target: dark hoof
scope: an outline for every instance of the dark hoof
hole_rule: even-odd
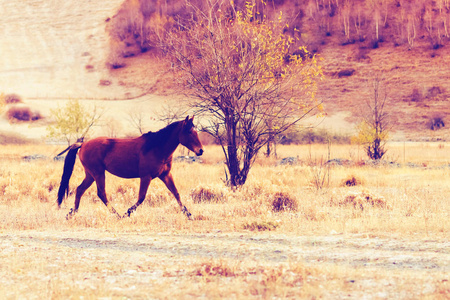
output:
[[[72,208],[71,208],[69,212],[66,216],[66,220],[70,220],[72,218],[76,211]]]
[[[134,209],[129,208],[125,214],[124,213],[123,218],[128,217],[130,217],[133,212],[136,210]]]
[[[189,212],[185,206],[183,206],[182,211],[186,216],[189,220],[191,220],[191,216],[192,216],[190,212]]]

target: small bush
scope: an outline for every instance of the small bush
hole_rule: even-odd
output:
[[[35,121],[41,119],[42,117],[39,112],[33,111],[28,107],[24,106],[14,106],[10,108],[9,108],[7,112],[7,116],[10,121]]]
[[[281,192],[277,192],[272,197],[271,195],[272,211],[276,212],[285,211],[297,211],[298,207],[298,203],[297,199],[290,195],[286,193]]]
[[[353,192],[346,195],[343,201],[338,204],[346,206],[350,205],[357,209],[363,210],[368,207],[388,208],[385,200],[383,197],[374,195],[367,191],[360,192]]]
[[[445,127],[445,123],[442,117],[440,116],[435,116],[430,119],[428,127],[432,130],[437,130],[442,128]]]
[[[430,88],[429,88],[426,95],[426,98],[435,98],[444,93],[445,90],[442,88],[438,86],[434,86]]]
[[[344,179],[342,183],[342,186],[354,186],[361,185],[363,183],[362,180],[353,175],[350,175],[350,176]]]
[[[345,77],[349,77],[353,75],[355,71],[355,69],[347,69],[339,71],[337,75],[338,75],[339,78]]]
[[[22,100],[20,96],[16,94],[8,94],[4,96],[5,105],[6,104],[13,104],[22,103]]]
[[[194,203],[221,203],[225,202],[225,196],[223,192],[224,191],[218,191],[218,190],[211,187],[207,187],[199,186],[192,190],[190,194],[191,198],[192,198]]]
[[[424,97],[422,93],[418,88],[414,88],[411,95],[410,96],[410,101],[415,102],[420,102],[422,101]]]

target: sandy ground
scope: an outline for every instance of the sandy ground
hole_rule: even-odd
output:
[[[116,96],[117,91],[110,88],[106,89],[98,84],[100,79],[107,79],[108,74],[104,62],[107,52],[107,37],[105,33],[105,20],[112,15],[122,0],[100,1],[81,0],[83,1],[26,0],[24,1],[1,1],[0,8],[2,15],[2,21],[0,25],[0,34],[2,38],[0,49],[0,90],[4,93],[16,93],[25,98],[74,98],[78,97],[103,98],[109,92]],[[90,73],[86,68],[88,64],[95,68]]]
[[[113,15],[122,1],[118,0],[97,2],[89,0],[69,1],[27,0],[23,1],[0,1],[0,9],[2,20],[0,27],[0,34],[2,41],[0,45],[0,93],[16,93],[22,97],[26,105],[39,112],[45,117],[49,117],[51,108],[64,107],[68,99],[77,99],[90,108],[95,106],[104,111],[104,120],[108,121],[112,118],[121,122],[122,134],[127,134],[133,130],[127,119],[130,111],[142,110],[151,117],[166,103],[166,98],[153,95],[135,98],[143,93],[142,89],[135,88],[119,84],[105,64],[108,48],[108,40],[105,30],[105,20]],[[46,135],[46,122],[31,124],[10,124],[5,118],[0,119],[0,130],[18,133],[30,138],[40,138]],[[147,130],[159,129],[158,125],[154,125],[149,116]],[[107,86],[101,85],[100,80],[106,80],[112,83]],[[96,135],[104,134],[101,130],[97,130]],[[105,99],[113,99],[119,101],[105,101]],[[136,98],[131,100],[120,99]],[[87,69],[88,64],[91,68]]]
[[[299,264],[320,269],[329,276],[330,270],[341,270],[338,278],[324,278],[321,294],[327,298],[366,299],[416,299],[436,292],[437,285],[448,283],[450,268],[450,242],[446,241],[381,238],[358,235],[292,236],[274,233],[261,234],[245,233],[178,234],[138,233],[126,233],[92,230],[72,231],[33,231],[0,233],[0,279],[0,290],[7,299],[25,298],[32,299],[69,289],[76,294],[87,295],[91,290],[96,296],[135,297],[157,298],[177,295],[176,290],[185,288],[186,280],[191,280],[192,287],[199,284],[192,275],[201,262],[213,262],[235,266],[235,270],[252,266],[267,268]],[[190,289],[182,293],[186,298],[201,297],[206,290]],[[345,289],[332,290],[331,280],[346,284]],[[230,277],[217,278],[219,286],[227,287]],[[161,294],[155,287],[165,286],[171,287]],[[29,261],[34,257],[34,265]],[[56,283],[62,283],[57,289]]]

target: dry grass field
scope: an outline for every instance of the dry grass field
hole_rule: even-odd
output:
[[[327,117],[319,121],[331,134],[353,132],[363,101],[371,97],[370,81],[377,72],[384,75],[393,121],[392,139],[385,160],[394,163],[366,164],[363,150],[353,145],[278,146],[278,159],[260,157],[251,171],[246,186],[233,191],[226,187],[222,152],[217,146],[206,146],[202,164],[174,162],[173,174],[183,202],[193,214],[193,221],[187,220],[166,188],[156,180],[151,184],[146,200],[130,218],[116,219],[99,200],[94,186],[87,191],[82,200],[79,213],[71,221],[64,218],[74,202],[73,192],[84,176],[81,164],[77,162],[71,182],[71,194],[58,211],[56,195],[64,163],[50,159],[65,147],[36,144],[0,145],[0,299],[281,299],[450,299],[450,245],[450,161],[449,126],[432,132],[427,125],[432,117],[441,116],[448,124],[450,93],[449,46],[430,49],[425,38],[419,36],[413,49],[385,42],[378,48],[369,50],[358,44],[337,45],[330,36],[320,48],[326,78],[321,84],[318,96],[324,101]],[[145,131],[161,128],[155,116],[161,107],[174,102],[173,88],[165,76],[168,66],[151,52],[127,58],[125,68],[113,70],[107,67],[110,41],[105,29],[109,20],[117,11],[124,0],[101,1],[81,0],[73,1],[23,0],[1,2],[0,94],[17,94],[23,98],[23,105],[39,112],[44,119],[34,122],[10,123],[3,115],[0,119],[0,137],[13,142],[25,142],[27,138],[44,141],[51,110],[71,99],[78,99],[88,107],[105,108],[104,123],[121,123],[120,137],[131,132],[128,118],[132,109],[145,113]],[[119,213],[124,213],[137,199],[138,180],[127,180],[108,176],[106,187],[109,198]],[[25,161],[23,156],[43,154],[47,159]],[[338,72],[355,68],[350,77],[339,77]],[[281,159],[288,157],[294,164],[280,164]],[[99,126],[93,136],[107,134]],[[341,159],[333,164],[324,164],[329,159]]]
[[[280,160],[260,158],[251,172],[248,184],[234,192],[225,187],[221,150],[215,146],[206,147],[202,163],[175,163],[172,171],[183,201],[194,216],[190,222],[179,210],[174,199],[160,181],[152,182],[146,201],[130,218],[117,220],[97,198],[95,187],[91,187],[82,199],[79,213],[69,221],[64,218],[75,198],[71,194],[59,211],[54,203],[64,163],[50,160],[23,161],[22,156],[39,153],[51,157],[60,151],[59,147],[38,145],[2,146],[0,156],[0,221],[0,293],[3,299],[145,299],[239,298],[270,299],[276,298],[395,299],[448,299],[450,292],[449,278],[450,264],[449,218],[450,214],[450,167],[449,144],[389,144],[390,158],[399,165],[368,165],[330,166],[323,164],[329,157],[358,161],[357,146],[339,145],[329,147],[320,145],[281,146],[277,149],[279,157],[294,157],[295,165],[279,165]],[[107,176],[107,193],[113,205],[120,213],[136,202],[138,181]],[[72,191],[82,179],[82,165],[78,161],[71,181]]]

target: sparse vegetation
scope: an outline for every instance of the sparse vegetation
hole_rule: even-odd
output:
[[[264,156],[257,160],[247,185],[229,192],[220,180],[224,165],[215,163],[221,156],[220,146],[208,146],[205,159],[214,163],[194,164],[175,163],[173,170],[182,198],[193,214],[193,220],[189,221],[181,214],[173,197],[160,181],[152,184],[146,201],[132,218],[116,220],[98,199],[95,186],[87,190],[80,212],[73,220],[66,221],[64,217],[74,198],[73,193],[59,211],[54,206],[63,163],[54,161],[21,161],[21,156],[39,153],[58,153],[61,147],[38,145],[2,146],[0,170],[0,211],[2,239],[0,255],[2,282],[0,292],[4,295],[30,297],[51,293],[56,300],[74,295],[96,297],[147,297],[149,284],[155,287],[150,294],[155,297],[182,297],[188,293],[193,297],[226,297],[232,295],[239,298],[284,297],[306,298],[374,294],[383,286],[388,296],[394,298],[408,291],[408,296],[429,296],[433,298],[445,294],[445,246],[449,209],[449,168],[438,167],[448,164],[449,155],[445,144],[410,144],[405,152],[407,161],[427,163],[431,168],[334,166],[329,186],[318,193],[308,185],[308,166],[297,165],[287,166],[268,165]],[[116,209],[123,211],[136,201],[139,181],[107,175],[108,191]],[[320,145],[278,146],[280,156],[300,155],[299,160],[308,161],[308,148],[318,156],[328,153],[328,146]],[[209,190],[208,199],[215,199],[223,190],[227,201],[195,201],[189,197],[195,185],[198,191]],[[337,145],[332,147],[332,155],[348,159],[350,145]],[[343,180],[349,178],[349,173],[358,178],[368,178],[356,187],[342,186]],[[82,166],[75,166],[72,190],[83,178]],[[403,146],[390,145],[390,153],[403,153]],[[397,257],[385,256],[386,247],[396,250]],[[433,264],[433,272],[424,271],[429,264]],[[297,209],[288,209],[298,198]],[[70,279],[77,281],[77,285],[66,285]],[[279,209],[273,211],[274,198]],[[299,256],[305,257],[302,263],[297,262]],[[340,252],[326,251],[338,247]],[[357,281],[361,285],[354,285],[349,281]],[[426,293],[423,286],[431,286]],[[109,281],[102,280],[106,273]],[[384,282],[390,283],[387,291]],[[32,256],[22,254],[32,252]]]
[[[158,182],[153,183],[141,210],[130,219],[115,220],[97,198],[95,184],[86,193],[80,214],[69,222],[64,216],[73,203],[74,195],[57,211],[54,201],[62,170],[62,162],[23,160],[21,156],[32,157],[41,152],[48,157],[61,151],[61,147],[22,144],[18,147],[4,144],[27,141],[18,134],[0,134],[0,294],[7,299],[82,299],[151,298],[174,299],[192,298],[281,299],[331,299],[375,297],[393,299],[447,299],[450,292],[448,277],[448,222],[450,211],[448,122],[450,90],[447,62],[449,51],[449,1],[296,1],[268,1],[264,7],[259,0],[254,2],[271,21],[277,21],[281,10],[283,22],[290,25],[284,30],[294,38],[295,46],[306,45],[310,53],[323,53],[328,60],[321,92],[330,115],[343,110],[351,111],[349,122],[358,114],[354,104],[368,98],[362,83],[378,69],[385,70],[390,89],[389,95],[395,104],[389,107],[405,138],[400,142],[387,141],[388,151],[380,163],[360,161],[359,147],[334,141],[334,133],[317,129],[284,135],[300,145],[280,146],[281,135],[276,136],[278,157],[291,159],[292,164],[279,164],[280,159],[257,156],[245,186],[230,190],[223,185],[224,162],[220,147],[207,147],[202,164],[173,163],[181,198],[194,214],[190,222],[179,211],[172,195]],[[102,21],[97,12],[104,8],[82,2],[66,1],[55,10],[51,0],[31,8],[29,1],[4,1],[6,32],[17,32],[6,25],[17,21],[16,29],[32,27],[38,30],[19,30],[20,60],[7,61],[14,46],[12,35],[7,35],[3,55],[6,67],[5,79],[22,78],[26,91],[16,90],[30,97],[54,97],[75,91],[74,97],[91,97],[94,87],[110,95],[122,87],[130,91],[140,88],[146,91],[155,71],[154,62],[164,57],[157,42],[187,15],[197,17],[191,7],[186,9],[184,1],[128,0],[124,3],[133,7],[107,20],[109,29],[118,34],[111,39],[110,73],[112,85],[98,87],[104,72],[99,64],[103,59],[92,44],[104,40],[102,26],[80,22],[83,12],[70,6],[89,7],[89,20]],[[139,182],[107,176],[108,192],[114,205],[122,212],[136,201]],[[286,194],[286,198],[298,200],[297,210],[273,211],[273,196],[278,193]],[[72,83],[41,87],[44,81],[35,74],[53,76],[60,84],[67,76]],[[235,21],[233,12],[243,8],[246,0],[236,0],[232,9],[222,11]],[[328,141],[335,163],[313,162],[310,157],[329,157]],[[81,180],[83,170],[77,165],[70,193]],[[75,51],[89,49],[94,59],[80,58]],[[202,11],[207,0],[190,0],[197,10]],[[68,59],[85,68],[58,67]],[[79,28],[79,23],[85,29],[75,34],[72,29],[59,32],[59,28]],[[27,8],[15,16],[16,2]],[[434,140],[438,143],[409,142],[410,136],[415,140]],[[339,70],[353,70],[350,76],[339,76]],[[88,74],[93,84],[72,69]],[[119,1],[115,0],[103,6],[118,7]],[[83,44],[72,49],[74,37]],[[149,50],[153,52],[138,58],[130,58]],[[172,78],[162,84],[172,89]],[[137,130],[144,130],[138,115]],[[304,60],[311,55],[296,52]],[[141,109],[147,117],[153,109]],[[117,134],[112,126],[107,134]],[[161,86],[150,91],[161,92]],[[56,39],[59,47],[51,47]],[[39,57],[35,61],[25,56]],[[165,70],[174,66],[168,63]]]
[[[439,116],[435,116],[431,118],[429,124],[429,128],[432,130],[437,130],[442,128],[445,127],[445,123],[443,117]]]
[[[15,94],[7,94],[3,96],[3,97],[5,104],[14,104],[21,103],[23,102],[21,97],[19,95]]]
[[[17,122],[24,121],[22,122],[36,121],[42,118],[42,116],[38,111],[34,111],[29,108],[30,107],[24,106],[11,106],[7,111],[7,117],[10,121],[11,122]]]
[[[363,180],[354,175],[349,175],[349,176],[345,178],[342,182],[342,185],[345,186],[349,187],[354,186],[361,185],[363,182]]]
[[[392,127],[390,119],[390,114],[387,99],[387,93],[386,88],[382,89],[382,78],[376,77],[372,82],[373,87],[372,92],[371,99],[367,99],[362,114],[362,120],[358,127],[358,135],[356,138],[356,142],[364,145],[368,157],[373,160],[378,160],[382,158],[386,152],[385,145]]]
[[[285,192],[277,192],[273,195],[270,195],[272,206],[272,211],[276,212],[287,211],[295,212],[298,208],[298,203],[297,199],[293,196]]]
[[[228,5],[224,2],[210,3],[206,5],[207,14],[197,13],[197,17],[190,16],[179,21],[179,26],[183,26],[184,30],[172,30],[161,42],[161,46],[174,66],[175,77],[179,86],[179,91],[190,99],[188,106],[209,121],[202,128],[216,138],[221,144],[225,158],[230,186],[237,187],[245,183],[256,156],[262,147],[271,142],[271,138],[289,129],[305,117],[322,112],[322,106],[316,97],[317,83],[323,77],[318,58],[300,46],[300,52],[306,54],[305,60],[300,54],[293,54],[294,40],[283,32],[289,26],[282,21],[282,14],[278,21],[270,21],[256,5],[248,2],[244,8],[234,11],[234,21],[230,23],[228,14],[224,14]],[[189,8],[195,11],[199,8],[188,3]],[[252,21],[259,17],[259,22]]]
[[[226,197],[224,192],[221,190],[217,188],[205,186],[198,186],[191,191],[190,195],[194,203],[222,203],[226,201]]]
[[[349,144],[351,141],[351,136],[347,134],[335,133],[322,128],[311,128],[303,129],[293,128],[293,130],[290,130],[283,134],[278,137],[278,144],[286,145],[295,144],[329,144],[327,143],[336,144]]]
[[[47,127],[48,137],[60,139],[61,138],[65,139],[69,145],[78,140],[82,140],[89,132],[89,131],[93,126],[98,125],[99,120],[103,114],[95,107],[92,111],[82,105],[78,100],[71,100],[67,103],[65,108],[52,109],[51,113],[55,123],[50,125]]]
[[[244,229],[252,231],[270,231],[275,230],[278,226],[277,224],[270,222],[259,222],[255,221],[253,222],[244,224],[243,226],[243,230]]]

